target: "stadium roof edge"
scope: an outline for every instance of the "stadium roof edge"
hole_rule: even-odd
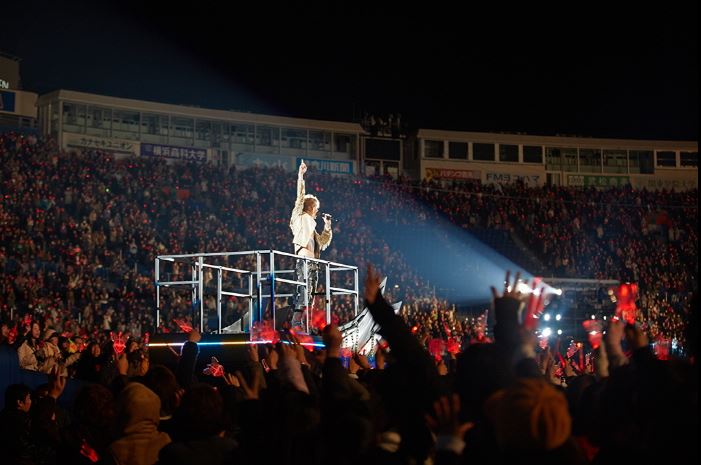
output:
[[[229,120],[239,122],[258,124],[267,124],[281,126],[298,126],[310,129],[329,130],[354,133],[365,133],[362,127],[356,123],[329,121],[241,112],[196,107],[101,95],[63,89],[61,89],[40,95],[37,104],[40,106],[54,100],[65,100],[77,103],[82,103],[94,105],[102,105],[136,111],[175,114],[190,117]]]
[[[648,149],[652,148],[669,149],[673,147],[680,150],[698,151],[698,141],[669,141],[634,139],[621,139],[557,136],[547,136],[516,134],[490,133],[482,132],[457,131],[430,129],[419,129],[416,137],[422,139],[432,139],[492,143],[504,143],[544,145],[552,145],[561,147],[569,145],[584,147],[603,148]]]

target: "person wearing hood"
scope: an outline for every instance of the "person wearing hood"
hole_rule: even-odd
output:
[[[156,394],[141,383],[130,383],[122,390],[117,399],[116,413],[120,432],[120,438],[113,442],[109,448],[115,462],[119,465],[153,465],[158,459],[158,454],[163,447],[172,441],[168,434],[158,431],[158,427],[161,407],[159,398]]]

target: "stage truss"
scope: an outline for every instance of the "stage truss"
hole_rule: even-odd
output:
[[[240,324],[239,331],[249,333],[251,340],[254,336],[254,322],[262,322],[266,308],[271,310],[274,329],[279,330],[275,298],[293,298],[297,286],[303,286],[305,306],[309,307],[307,287],[309,264],[316,263],[319,267],[319,280],[323,285],[326,324],[330,323],[332,299],[337,296],[351,296],[354,308],[354,315],[358,315],[359,298],[358,291],[358,267],[324,260],[300,257],[293,254],[274,250],[256,250],[250,251],[156,256],[155,262],[156,312],[156,327],[160,328],[161,318],[162,288],[189,289],[194,313],[199,313],[199,324],[202,332],[209,332],[205,322],[205,293],[215,288],[213,296],[216,300],[217,333],[222,333],[222,309],[223,299],[234,298],[247,300],[248,309],[245,315],[231,327]],[[297,282],[294,266],[298,259],[304,261],[305,282]],[[352,288],[347,288],[333,282],[345,278],[347,283],[352,272]],[[310,331],[310,312],[305,312],[306,332]],[[181,279],[186,272],[191,279]]]

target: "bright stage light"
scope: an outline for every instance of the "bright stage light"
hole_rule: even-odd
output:
[[[544,321],[549,321],[550,319],[550,315],[549,313],[545,313],[543,316]]]
[[[558,314],[556,316],[556,321],[560,321],[561,320],[561,316],[562,315]]]
[[[552,329],[547,327],[542,330],[542,336],[545,337],[549,337],[552,333]]]
[[[222,346],[235,345],[258,344],[270,344],[274,341],[268,340],[262,340],[258,341],[217,341],[199,342],[198,346]],[[185,344],[182,342],[175,342],[171,343],[149,343],[147,347],[180,347]],[[301,346],[325,347],[323,343],[300,343]],[[290,341],[282,341],[283,343],[290,344]]]

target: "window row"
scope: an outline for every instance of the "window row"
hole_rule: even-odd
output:
[[[470,158],[470,144],[466,142],[461,142],[449,141],[447,144],[447,158],[457,160],[494,161],[519,163],[519,146],[511,144],[502,144],[476,143],[471,143],[472,149]],[[445,151],[446,147],[444,141],[432,140],[424,140],[424,158],[445,158]],[[537,163],[542,164],[543,160],[543,148],[536,146],[522,146],[524,163]]]
[[[282,149],[305,150],[323,152],[345,153],[352,157],[356,154],[355,135],[312,130],[199,119],[177,116],[112,109],[63,102],[63,131],[147,142],[206,148],[210,147],[221,148],[231,144],[241,150],[253,150],[258,147],[267,151],[278,151]]]
[[[493,161],[519,163],[519,151],[522,151],[522,163],[545,164],[548,171],[606,173],[630,173],[653,174],[655,167],[673,167],[690,168],[698,166],[698,153],[694,151],[668,151],[576,148],[532,146],[526,145],[458,142],[435,140],[424,140],[424,158],[447,158],[453,160]]]

